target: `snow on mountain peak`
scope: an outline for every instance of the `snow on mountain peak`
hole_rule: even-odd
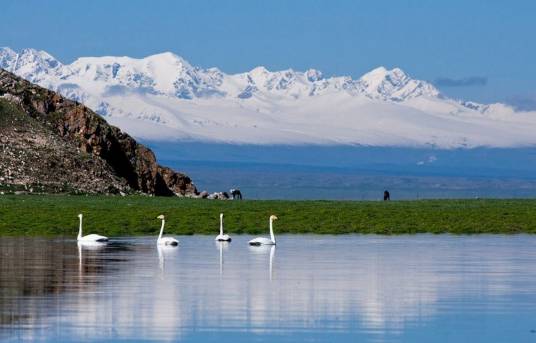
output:
[[[385,145],[453,147],[535,145],[536,114],[532,113],[519,113],[502,104],[483,105],[471,102],[460,102],[441,96],[438,90],[428,82],[414,79],[399,68],[377,67],[356,80],[348,76],[325,77],[319,70],[311,69],[301,72],[292,69],[273,71],[261,66],[240,74],[226,74],[216,68],[203,69],[170,52],[166,52],[141,58],[109,56],[80,58],[66,66],[44,51],[25,49],[18,53],[8,48],[0,48],[0,67],[87,105],[104,115],[114,124],[140,138],[161,140],[170,139],[193,139],[209,141],[266,144],[292,144],[296,143]]]
[[[5,58],[6,62],[8,59],[11,60],[16,58],[17,57],[17,53],[15,51],[8,47],[0,47],[0,61],[4,61]],[[0,65],[4,65],[4,62],[0,62],[1,63]]]
[[[305,73],[305,74],[307,78],[310,82],[314,82],[319,81],[323,79],[323,75],[321,71],[314,69],[308,69]]]
[[[217,68],[203,69],[194,67],[184,59],[170,52],[166,52],[139,59],[127,57],[115,57],[111,56],[101,57],[88,57],[80,58],[70,65],[71,73],[68,78],[72,79],[81,78],[91,82],[102,83],[101,87],[117,86],[126,87],[126,90],[152,94],[157,94],[186,99],[213,95],[219,93],[217,88],[223,76]],[[114,93],[119,89],[116,87],[111,88]]]
[[[249,72],[249,74],[254,75],[264,75],[270,73],[270,71],[266,68],[263,66],[257,66]]]
[[[187,61],[181,57],[171,52],[165,52],[163,53],[155,54],[144,58],[143,60],[145,60],[156,65],[161,65],[169,67],[176,67],[182,69],[193,69],[192,65]]]
[[[387,68],[384,67],[384,66],[380,66],[373,69],[367,73],[362,76],[361,78],[372,79],[383,79],[388,72]]]
[[[30,78],[36,82],[43,79],[46,75],[55,74],[63,65],[51,55],[44,51],[40,51],[35,49],[24,49],[18,54],[10,48],[5,47],[0,49],[0,67],[7,70],[15,73],[26,78]]]
[[[420,96],[437,97],[440,93],[434,86],[427,82],[413,79],[400,68],[394,68],[389,70],[381,66],[363,75],[359,80],[360,85],[362,86],[365,93],[369,96],[376,99],[396,101],[401,101]]]
[[[0,50],[0,68],[10,71],[12,70],[12,66],[13,66],[18,56],[18,54],[14,51],[8,47],[1,47]]]
[[[33,49],[23,49],[18,56],[17,61],[15,68],[27,68],[31,67],[40,69],[40,71],[47,72],[58,68],[63,65],[56,59],[45,51],[40,51]]]
[[[325,78],[320,70],[309,69],[304,72],[297,72],[291,69],[271,72],[262,65],[242,74],[228,75],[215,68],[204,69],[192,66],[188,61],[171,52],[164,52],[141,58],[133,58],[125,56],[81,57],[69,65],[63,65],[52,56],[45,52],[32,49],[25,49],[18,53],[8,48],[1,48],[0,53],[0,67],[16,73],[32,81],[50,86],[59,82],[71,83],[67,88],[71,89],[80,83],[89,84],[106,93],[117,94],[127,91],[148,94],[157,94],[187,99],[228,96],[235,98],[248,99],[257,96],[269,97],[273,95],[295,99],[306,96],[318,96],[330,91],[344,92],[354,96],[364,95],[374,99],[398,102],[423,95],[433,97],[440,93],[429,83],[412,79],[399,68],[389,70],[384,67],[379,67],[365,74],[358,80],[353,80],[349,77],[337,77]],[[88,98],[77,93],[77,100]]]

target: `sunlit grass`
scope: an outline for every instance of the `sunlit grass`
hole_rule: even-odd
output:
[[[167,217],[167,233],[184,234],[218,234],[219,212],[225,213],[226,232],[255,234],[266,232],[270,213],[280,217],[275,226],[277,233],[308,233],[331,234],[358,233],[396,234],[415,233],[448,233],[463,234],[486,233],[536,233],[536,200],[429,200],[384,202],[358,201],[226,201],[134,196],[125,197],[113,196],[19,195],[2,195],[0,199],[0,235],[76,235],[78,222],[77,213],[84,213],[86,234],[93,232],[110,236],[143,235],[153,235],[158,232],[159,222],[155,216],[164,213]]]

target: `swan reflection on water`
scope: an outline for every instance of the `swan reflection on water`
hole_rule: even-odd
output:
[[[229,241],[220,241],[216,240],[215,243],[219,251],[219,268],[220,276],[224,275],[223,274],[223,266],[224,262],[223,255],[224,249],[226,252],[229,248]]]
[[[77,241],[78,250],[79,262],[79,269],[81,270],[83,263],[83,250],[90,251],[100,251],[104,249],[107,245],[107,243],[105,242],[91,241]]]
[[[86,268],[84,268],[84,258],[83,254],[84,250],[88,252],[97,253],[104,250],[107,245],[107,242],[91,241],[81,241],[77,241],[79,263],[78,268],[78,277],[81,284],[85,283],[84,282],[84,276],[86,273]]]
[[[280,248],[269,246],[246,247],[249,237],[236,235],[233,246],[213,243],[213,237],[195,236],[185,238],[187,244],[178,249],[161,247],[155,251],[155,237],[121,238],[106,245],[74,245],[74,240],[31,238],[0,238],[1,261],[0,266],[0,341],[14,335],[21,340],[60,341],[72,341],[74,336],[102,341],[125,340],[170,341],[224,341],[249,342],[253,334],[272,342],[309,341],[329,337],[331,342],[362,341],[414,341],[416,329],[423,337],[418,341],[527,342],[534,340],[534,310],[536,303],[536,237],[526,235],[462,237],[417,235],[409,237],[284,235],[280,239]],[[438,327],[452,335],[437,335]],[[275,249],[280,260],[275,267]]]
[[[159,260],[159,266],[161,274],[161,278],[163,279],[165,274],[165,263],[166,255],[169,257],[174,257],[179,249],[175,246],[171,245],[164,245],[158,244],[157,247],[158,254]]]
[[[275,254],[276,246],[277,245],[262,245],[254,246],[250,245],[249,247],[249,251],[255,254],[261,255],[265,255],[269,253],[269,277],[270,281],[272,281],[273,275],[273,262]]]

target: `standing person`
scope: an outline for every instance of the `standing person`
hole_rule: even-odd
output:
[[[390,194],[388,190],[386,190],[385,189],[384,194],[383,200],[385,201],[389,201],[390,199]]]

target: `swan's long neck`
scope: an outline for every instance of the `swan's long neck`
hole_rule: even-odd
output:
[[[77,237],[79,240],[82,236],[82,217],[79,217],[79,232]]]
[[[158,239],[161,239],[163,234],[165,224],[165,220],[163,218],[160,232]]]
[[[223,235],[223,218],[224,217],[220,216],[220,235]]]
[[[276,239],[275,241],[275,236],[273,230],[273,219],[270,218],[269,226],[270,228],[270,234],[271,240],[275,243]]]

